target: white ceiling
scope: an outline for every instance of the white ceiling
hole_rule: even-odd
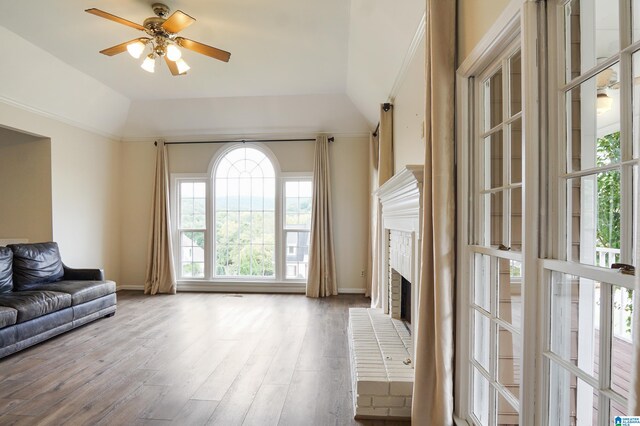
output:
[[[147,18],[154,15],[147,0],[109,1],[67,0],[53,3],[46,0],[0,1],[0,24],[79,70],[88,74],[131,99],[219,97],[345,93],[345,86],[348,42],[349,2],[342,0],[302,1],[296,0],[171,0],[166,2],[172,10],[179,9],[196,18],[196,22],[179,35],[229,51],[232,55],[229,64],[190,51],[184,52],[184,58],[192,67],[187,76],[172,77],[164,64],[159,61],[156,74],[151,75],[139,68],[140,62],[125,53],[109,58],[98,51],[145,34],[134,29],[84,12],[86,8],[95,7],[140,24]]]
[[[380,102],[387,102],[412,54],[411,47],[424,12],[425,0],[189,0],[169,0],[165,2],[173,10],[180,10],[196,18],[196,22],[179,35],[232,52],[230,62],[226,63],[189,51],[183,51],[183,56],[192,68],[186,76],[172,77],[163,62],[157,63],[155,75],[139,68],[141,62],[124,53],[111,57],[99,54],[100,50],[143,35],[141,31],[83,12],[92,6],[140,24],[153,14],[150,0],[68,0],[53,3],[45,0],[0,1],[0,46],[4,42],[3,55],[13,67],[0,67],[0,99],[61,118],[66,122],[120,138],[131,138],[172,135],[262,132],[295,133],[331,132],[362,133],[375,127]],[[235,110],[242,119],[231,127],[223,120],[197,108],[214,105],[218,111]],[[177,104],[183,111],[193,111],[195,115],[184,119],[174,112]],[[152,123],[147,116],[159,118]]]

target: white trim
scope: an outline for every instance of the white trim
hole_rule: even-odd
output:
[[[411,64],[412,63],[418,48],[420,44],[425,37],[426,33],[426,10],[422,16],[408,49],[404,56],[403,61],[394,81],[393,85],[389,94],[389,99],[392,103],[399,92],[403,84]]]
[[[61,115],[49,112],[23,103],[0,94],[0,102],[13,107],[41,116],[45,118],[54,120],[91,133],[117,141],[121,141],[122,137],[119,135],[79,122]]]
[[[341,294],[365,294],[365,289],[357,287],[347,287],[345,288],[338,288],[338,293]]]
[[[524,282],[534,284],[524,286],[523,293],[521,337],[520,423],[526,425],[540,423],[541,419],[536,419],[536,405],[539,374],[536,365],[541,356],[538,323],[538,303],[537,284],[539,280],[537,264],[539,249],[539,190],[539,150],[541,137],[539,108],[540,88],[538,59],[540,46],[538,40],[538,20],[544,16],[540,11],[542,3],[528,2],[523,3],[521,19],[522,68],[522,109],[523,113],[522,132],[522,182],[527,184],[523,187],[522,202],[522,218],[521,223],[523,259],[522,270]]]
[[[125,290],[144,291],[144,285],[134,284],[118,284],[116,287],[116,291],[118,291]]]

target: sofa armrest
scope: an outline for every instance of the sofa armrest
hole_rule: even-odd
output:
[[[63,264],[64,272],[63,280],[82,280],[105,281],[103,269],[79,269],[67,267],[67,266]]]

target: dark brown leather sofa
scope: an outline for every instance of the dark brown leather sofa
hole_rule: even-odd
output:
[[[79,326],[100,318],[114,316],[116,309],[116,286],[114,282],[105,280],[103,271],[99,269],[75,269],[66,267],[61,259],[57,243],[49,243],[15,244],[0,248],[0,358],[4,357]]]

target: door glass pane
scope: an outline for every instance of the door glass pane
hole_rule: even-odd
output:
[[[618,1],[606,0],[572,0],[565,5],[565,20],[566,68],[569,73],[569,79],[595,66],[599,58],[608,58],[618,52],[620,48],[619,33],[619,13]]]
[[[498,288],[499,302],[498,317],[507,322],[513,325],[516,329],[520,329],[521,323],[522,291],[522,266],[521,262],[504,259],[499,259],[499,271]]]
[[[498,332],[498,365],[497,376],[498,382],[505,386],[509,392],[510,392],[518,399],[520,392],[519,392],[521,364],[521,345],[520,336],[511,332],[503,327],[499,327]]]
[[[487,317],[476,310],[473,310],[474,318],[473,354],[474,355],[474,359],[488,371],[490,371],[490,367],[489,363],[490,359],[490,337],[491,321]]]
[[[495,188],[503,186],[503,158],[504,154],[503,149],[503,144],[502,129],[485,138],[485,156],[486,160],[485,167],[485,186],[487,189],[491,188]]]
[[[511,103],[510,101],[511,109],[511,117],[522,110],[522,101],[521,96],[522,90],[521,83],[522,79],[521,66],[521,54],[519,50],[509,59],[510,69],[510,85]]]
[[[551,308],[550,347],[552,352],[594,377],[598,376],[599,333],[600,303],[600,283],[590,280],[553,271],[551,291]]]
[[[519,425],[519,415],[517,410],[499,393],[497,393],[497,406],[498,410],[497,419],[497,426],[510,426]]]
[[[569,170],[582,170],[620,162],[620,144],[619,140],[620,120],[620,92],[618,82],[619,64],[616,63],[573,89],[566,94],[567,121],[567,138],[568,164]]]
[[[632,290],[617,286],[612,286],[612,331],[611,335],[612,339],[611,346],[611,389],[617,392],[626,398],[629,397],[630,382],[631,378],[629,373],[632,371],[632,358],[633,313],[633,297],[634,293]]]
[[[549,405],[548,409],[550,426],[565,426],[569,425],[576,426],[597,425],[598,413],[598,392],[587,383],[577,377],[554,362],[550,360],[549,401]]]
[[[489,392],[490,390],[488,381],[474,366],[473,371],[473,413],[482,426],[487,426],[489,423],[489,403],[490,397]]]
[[[502,81],[502,69],[499,69],[495,74],[485,81],[484,87],[485,109],[484,130],[487,131],[496,126],[502,122],[502,105],[503,100]]]
[[[474,284],[473,299],[474,303],[486,310],[487,312],[491,312],[490,303],[490,292],[491,288],[490,281],[490,257],[485,255],[475,254],[474,259]]]

